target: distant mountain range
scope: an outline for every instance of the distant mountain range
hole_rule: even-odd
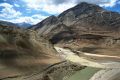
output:
[[[5,21],[1,21],[0,19],[0,25],[7,26],[17,26],[19,25],[9,22]]]
[[[0,25],[7,26],[14,26],[18,27],[27,28],[31,26],[32,26],[32,24],[26,23],[25,22],[21,23],[15,23],[4,21],[0,21]]]
[[[24,23],[17,23],[15,24],[19,26],[20,27],[27,28],[33,25],[28,23],[22,22]]]

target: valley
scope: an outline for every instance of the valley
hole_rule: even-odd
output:
[[[32,25],[24,23],[15,24],[10,22],[0,20],[0,80],[120,80],[120,24],[120,14],[116,12],[109,11],[95,4],[88,3],[84,2],[81,2],[75,6],[68,9],[64,11],[60,14],[56,16],[52,15],[48,17],[40,22],[36,24]]]

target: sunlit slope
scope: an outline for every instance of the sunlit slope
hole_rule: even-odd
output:
[[[24,30],[19,28],[6,26],[0,26],[0,67],[0,79],[8,77],[12,77],[21,76],[24,74],[32,74],[36,72],[40,72],[41,73],[45,69],[51,65],[53,65],[53,64],[61,61],[58,57],[55,51],[50,43],[46,40],[38,36],[35,31],[29,30]]]

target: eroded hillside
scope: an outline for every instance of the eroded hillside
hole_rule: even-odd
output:
[[[41,22],[37,24],[30,28],[37,31],[39,35],[50,41],[54,44],[56,45],[56,44],[62,47],[68,47],[74,49],[81,50],[85,52],[88,52],[105,54],[109,53],[113,55],[115,54],[119,55],[120,41],[120,22],[119,17],[120,19],[120,14],[116,12],[114,12],[108,11],[94,4],[90,4],[83,2],[65,11],[59,15],[57,17],[53,16],[47,18]],[[115,53],[113,52],[116,51]]]

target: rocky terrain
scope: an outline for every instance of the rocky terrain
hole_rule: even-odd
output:
[[[41,72],[42,71],[51,65],[62,61],[60,59],[56,54],[56,52],[53,48],[51,43],[50,43],[46,40],[37,36],[36,32],[31,30],[24,30],[15,26],[8,26],[0,25],[0,79],[3,79],[7,77],[13,77],[25,75],[29,73],[30,74],[32,74],[37,71]]]
[[[108,11],[94,4],[90,4],[84,2],[77,5],[76,6],[65,11],[56,17],[57,16],[51,16],[47,18],[39,23],[29,28],[35,30],[36,30],[39,35],[52,42],[53,44],[64,47],[68,47],[72,49],[79,50],[81,50],[85,52],[99,53],[104,54],[108,53],[112,55],[114,55],[112,51],[116,51],[116,54],[119,55],[120,41],[120,36],[119,38],[120,30],[120,14],[116,12],[114,12]]]
[[[24,29],[14,25],[11,26],[7,25],[0,24],[0,80],[37,80],[51,80],[51,78],[55,79],[56,80],[58,75],[60,79],[59,80],[63,79],[64,78],[68,78],[77,71],[85,67],[72,63],[65,61],[59,57],[58,53],[55,50],[52,44],[47,40],[37,34],[36,31],[28,29]],[[61,74],[63,74],[63,76],[59,76]],[[3,23],[5,24],[5,22]]]
[[[65,49],[69,49],[71,51],[76,52],[75,57],[76,55],[78,59],[81,55],[77,52],[87,52],[93,54],[115,56],[120,56],[120,50],[119,52],[120,46],[120,14],[115,12],[108,11],[94,4],[91,4],[83,2],[65,11],[59,15],[57,16],[51,16],[42,21],[41,22],[26,29],[21,28],[16,25],[15,24],[3,21],[0,21],[0,80],[67,80],[78,71],[80,71],[87,68],[83,65],[81,65],[74,62],[72,61],[77,61],[77,59],[71,58],[75,56],[72,56],[69,58],[69,54],[66,50],[66,53],[69,59],[69,61],[66,61],[65,57],[61,56],[58,52],[62,50],[55,51],[55,47],[60,47]],[[89,64],[89,58],[85,63],[84,60],[88,57],[83,58],[84,56],[83,57],[82,55],[83,61],[81,59],[81,63],[85,64]],[[94,75],[92,79],[90,80],[94,80]],[[98,58],[95,57],[96,61]],[[82,72],[79,74],[83,75]],[[64,54],[64,51],[61,53]],[[97,72],[98,70],[99,69],[95,70]],[[99,60],[101,59],[103,58],[99,58]],[[90,65],[95,66],[91,64],[90,64]],[[69,79],[72,80],[74,79]]]

